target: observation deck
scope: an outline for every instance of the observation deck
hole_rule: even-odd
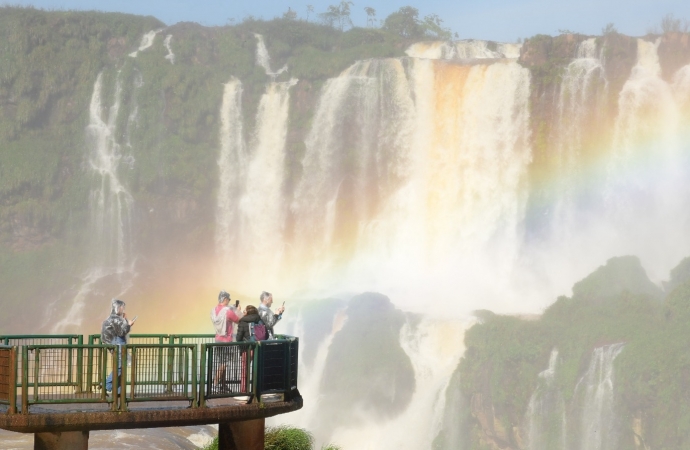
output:
[[[127,346],[103,345],[99,335],[89,335],[86,345],[82,335],[24,335],[0,336],[0,428],[16,432],[34,433],[34,449],[88,449],[89,430],[101,430],[219,424],[219,449],[264,449],[264,418],[301,409],[303,403],[297,387],[299,339],[283,335],[262,342],[214,343],[215,335],[171,335],[131,334]],[[108,376],[112,376],[112,391],[106,391]]]

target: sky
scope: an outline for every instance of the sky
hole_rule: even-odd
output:
[[[355,26],[366,26],[365,6],[375,8],[377,19],[384,19],[387,15],[403,6],[409,5],[418,8],[421,17],[430,14],[436,14],[444,21],[443,25],[458,33],[459,39],[469,38],[511,42],[538,34],[557,35],[561,29],[597,36],[608,23],[613,23],[619,32],[634,36],[644,35],[653,28],[658,26],[663,16],[671,13],[677,18],[690,20],[690,0],[423,0],[355,0],[352,9],[352,18]],[[256,0],[248,1],[226,0],[72,0],[14,0],[5,3],[0,0],[0,4],[23,5],[45,9],[114,11],[143,15],[151,15],[169,25],[184,21],[193,21],[210,27],[239,21],[248,16],[269,19],[280,16],[291,7],[301,19],[307,19],[307,5],[313,5],[315,13],[311,15],[310,20],[316,20],[314,15],[324,11],[331,4],[336,4],[338,0]]]

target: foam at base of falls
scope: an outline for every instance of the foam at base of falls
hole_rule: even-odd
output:
[[[472,324],[459,321],[448,321],[431,318],[423,318],[416,326],[408,321],[402,328],[400,334],[400,345],[413,363],[416,389],[406,410],[393,419],[371,417],[366,421],[366,425],[337,428],[329,440],[347,450],[377,450],[387,448],[406,450],[430,449],[442,423],[446,396],[445,392],[452,374],[464,352],[463,339],[464,332]],[[367,412],[359,412],[363,417],[367,417]]]

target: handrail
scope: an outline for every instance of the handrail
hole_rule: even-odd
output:
[[[7,345],[15,345],[18,347],[17,358],[17,370],[21,367],[23,354],[21,348],[30,345],[48,345],[59,344],[73,346],[83,344],[83,336],[75,334],[67,334],[47,335],[43,334],[35,335],[30,335],[0,335],[0,343]],[[81,371],[82,355],[78,354],[78,359],[80,366],[77,371],[78,384],[81,385]],[[17,371],[16,377],[21,386],[22,379]],[[61,340],[65,342],[55,342]],[[76,351],[81,353],[81,350]]]
[[[126,411],[130,402],[181,400],[189,401],[191,407],[206,407],[208,400],[231,397],[247,397],[249,401],[260,400],[263,394],[283,394],[285,399],[292,399],[297,387],[298,338],[280,335],[275,339],[257,342],[237,342],[227,343],[205,342],[213,335],[169,335],[172,342],[133,344],[119,346],[99,344],[38,344],[18,346],[0,345],[0,404],[9,404],[8,413],[17,413],[18,392],[21,391],[21,414],[28,414],[30,405],[45,404],[108,403],[111,411]],[[105,392],[107,378],[112,373],[113,393]],[[188,339],[201,342],[172,343]]]

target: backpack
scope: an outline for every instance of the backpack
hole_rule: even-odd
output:
[[[263,322],[260,320],[256,323],[249,323],[250,337],[250,341],[254,342],[267,340],[268,336],[267,328]]]

